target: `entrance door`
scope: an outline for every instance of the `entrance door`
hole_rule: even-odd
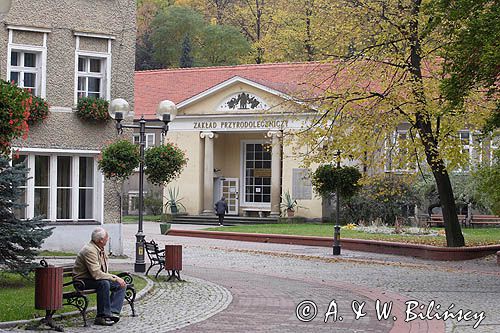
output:
[[[225,197],[228,205],[228,215],[238,215],[238,207],[239,195],[238,191],[239,187],[239,178],[226,178],[222,180],[221,196]]]

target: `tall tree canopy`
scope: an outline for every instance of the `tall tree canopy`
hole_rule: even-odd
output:
[[[324,94],[309,100],[311,107],[320,110],[312,128],[302,133],[303,139],[313,146],[321,145],[326,138],[330,143],[322,149],[316,149],[309,156],[310,161],[331,161],[335,150],[340,149],[366,164],[383,169],[384,163],[390,155],[398,152],[401,165],[427,165],[434,177],[438,191],[444,219],[448,246],[464,246],[464,240],[458,220],[454,198],[448,172],[465,164],[468,156],[463,149],[458,130],[468,129],[472,132],[482,126],[494,107],[479,93],[470,95],[464,102],[464,107],[461,113],[449,111],[439,89],[444,77],[443,65],[447,59],[443,59],[440,52],[450,39],[445,30],[435,26],[431,13],[425,12],[422,7],[431,0],[388,0],[384,1],[356,0],[339,0],[333,6],[335,20],[331,21],[331,29],[338,32],[336,40],[339,52],[350,51],[343,58],[331,58],[331,69],[328,87],[323,82]],[[394,138],[395,131],[400,124],[407,124],[405,135]],[[319,75],[326,83],[324,72]]]
[[[451,103],[451,107],[460,108],[464,100],[469,94],[478,89],[488,89],[491,97],[497,99],[497,118],[500,105],[498,101],[500,70],[500,1],[496,0],[438,0],[432,3],[431,9],[435,14],[437,27],[442,26],[444,31],[450,36],[449,42],[444,46],[442,53],[446,61],[444,67],[449,76],[442,81],[445,95]]]
[[[152,33],[151,37],[154,48],[154,59],[165,67],[177,67],[186,56],[186,42],[188,39],[192,65],[195,66],[234,65],[240,63],[251,51],[249,43],[237,29],[230,26],[209,24],[200,13],[191,8],[183,6],[169,6],[158,14],[152,22]]]

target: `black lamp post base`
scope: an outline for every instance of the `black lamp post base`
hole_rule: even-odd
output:
[[[341,246],[335,246],[334,244],[333,249],[333,255],[340,255],[341,253]]]
[[[134,268],[134,272],[143,273],[146,271],[146,265],[145,263],[141,264],[135,263]]]

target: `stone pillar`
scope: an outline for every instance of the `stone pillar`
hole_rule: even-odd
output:
[[[213,188],[214,164],[214,140],[213,140],[216,136],[216,134],[212,132],[201,132],[200,136],[204,141],[205,152],[204,153],[204,175],[203,198],[203,215],[215,215],[214,208]]]
[[[269,131],[267,134],[268,137],[272,138],[272,157],[271,166],[272,170],[271,177],[271,208],[270,217],[280,217],[281,186],[280,178],[281,174],[281,144],[280,139],[282,135],[281,131]]]

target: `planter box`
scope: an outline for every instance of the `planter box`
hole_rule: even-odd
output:
[[[163,235],[167,234],[170,229],[171,225],[170,223],[160,223],[160,233]]]

